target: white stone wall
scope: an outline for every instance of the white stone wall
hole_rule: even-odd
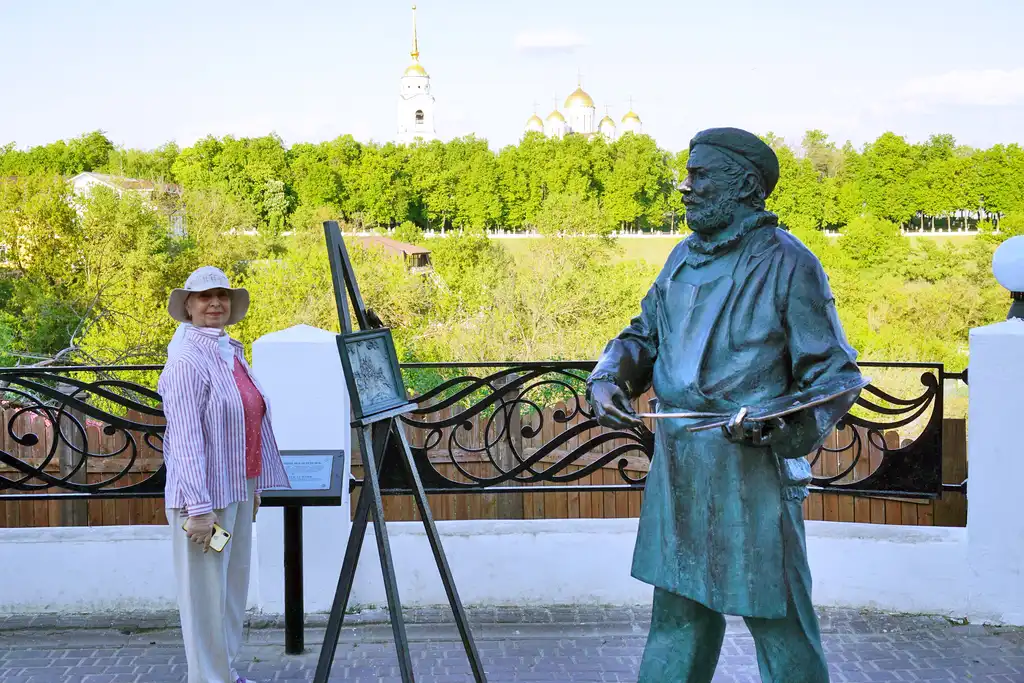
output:
[[[463,602],[468,605],[641,605],[649,603],[653,589],[629,576],[637,523],[635,519],[612,520],[452,521],[437,523]],[[32,567],[13,580],[0,583],[0,612],[97,612],[130,609],[175,609],[168,527],[104,527],[92,529],[0,529],[5,567]],[[808,525],[808,550],[813,572],[815,602],[820,605],[945,614],[957,618],[971,613],[967,580],[967,542],[965,529],[888,526],[810,521]],[[331,516],[339,510],[306,510],[304,519],[305,605],[307,612],[327,612],[330,607],[347,536],[346,524]],[[445,605],[446,597],[420,522],[389,523],[388,527],[403,605]],[[268,508],[260,512],[254,573],[249,596],[249,608],[274,614],[283,613],[282,523],[280,510]],[[352,597],[352,607],[386,605],[372,525],[368,530]]]

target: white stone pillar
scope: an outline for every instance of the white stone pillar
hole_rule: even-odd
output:
[[[1017,431],[1021,424],[1021,407],[1024,403],[1024,320],[1009,320],[970,331],[968,451],[969,472],[968,491],[968,544],[970,617],[971,621],[1024,625],[1024,513],[1021,509],[1021,488],[1024,483],[1024,449]]]
[[[349,482],[351,466],[351,416],[348,394],[334,333],[303,325],[264,335],[253,343],[253,370],[269,398],[276,438],[281,450],[345,450],[344,482]],[[303,550],[304,604],[306,613],[329,610],[334,594],[350,527],[349,497],[346,483],[341,507],[304,507],[303,512]],[[283,509],[267,507],[259,513],[255,530],[254,583],[256,598],[249,601],[265,613],[279,614],[284,612]]]

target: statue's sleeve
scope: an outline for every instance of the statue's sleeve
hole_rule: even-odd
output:
[[[792,272],[785,301],[784,322],[789,342],[788,346],[791,363],[792,391],[801,392],[825,383],[855,381],[861,376],[856,360],[856,352],[848,343],[837,314],[835,303],[826,275],[817,259],[809,254],[799,260]],[[787,419],[792,436],[784,442],[773,445],[773,451],[782,458],[800,458],[815,452],[859,397],[859,390],[822,405],[799,412]]]
[[[588,386],[596,381],[605,380],[614,382],[631,398],[635,398],[647,390],[651,384],[652,372],[658,349],[657,328],[657,312],[660,296],[656,282],[641,302],[641,311],[621,333],[607,344],[588,380]]]

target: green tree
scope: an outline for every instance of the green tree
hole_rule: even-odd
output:
[[[406,148],[388,143],[380,147],[369,145],[363,148],[363,152],[360,158],[360,171],[357,177],[356,198],[355,204],[357,220],[362,224],[368,224],[372,226],[392,226],[406,219],[409,213],[411,199],[405,165]]]
[[[609,235],[613,226],[596,198],[575,194],[558,193],[549,195],[544,201],[536,220],[537,228],[541,234],[554,237],[560,235]]]
[[[909,240],[901,234],[899,226],[892,222],[871,216],[854,219],[845,227],[839,240],[839,249],[861,269],[877,268],[900,263],[906,258],[909,251]]]
[[[669,155],[657,147],[653,139],[646,135],[626,134],[610,146],[611,168],[603,179],[602,205],[609,221],[635,228],[660,227],[664,224],[666,213],[670,210],[669,195],[673,193],[673,175]]]
[[[863,195],[868,211],[874,215],[898,223],[906,223],[916,212],[915,199],[916,188],[909,183],[907,179],[917,179],[915,174],[919,166],[919,160],[913,148],[903,137],[887,132],[866,147],[859,164],[857,181]]]

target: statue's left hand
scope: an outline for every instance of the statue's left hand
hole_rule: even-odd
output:
[[[744,419],[749,409],[741,408],[722,429],[725,438],[731,442],[750,446],[761,447],[769,446],[773,443],[785,438],[789,427],[781,417],[768,421],[752,421]]]

